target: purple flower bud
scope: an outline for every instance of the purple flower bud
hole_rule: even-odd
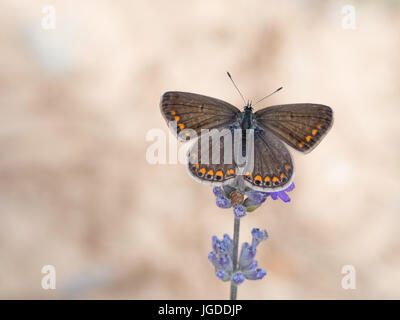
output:
[[[266,270],[259,268],[252,268],[254,269],[250,269],[243,272],[244,277],[249,280],[257,280],[261,279],[267,274]]]
[[[213,236],[212,237],[212,247],[215,252],[217,248],[218,239],[215,235]]]
[[[237,218],[241,218],[245,216],[246,214],[246,207],[245,207],[242,205],[236,205],[234,208],[234,213]]]
[[[279,198],[285,202],[290,202],[291,199],[290,198],[285,192],[281,191],[282,192],[278,192],[278,194]]]
[[[266,230],[261,231],[261,230],[257,228],[253,228],[252,233],[252,247],[255,248],[257,247],[259,243],[267,239],[268,239],[268,234]]]
[[[213,267],[217,267],[217,261],[215,252],[210,252],[208,255],[208,260],[215,266]]]
[[[247,270],[254,269],[256,269],[258,266],[258,262],[255,260],[253,260],[249,266],[248,265]]]
[[[292,183],[288,188],[283,191],[288,192],[289,192],[293,190],[295,187],[294,183]]]
[[[228,234],[224,234],[223,240],[224,246],[224,247],[227,251],[228,253],[232,254],[233,246],[233,241]]]
[[[241,284],[245,279],[245,278],[242,272],[240,271],[238,271],[234,273],[232,277],[232,282],[237,285]]]
[[[271,197],[273,200],[277,200],[278,198],[278,197],[285,202],[290,202],[290,197],[285,193],[288,192],[289,192],[293,190],[295,186],[294,187],[294,183],[293,183],[286,189],[282,191],[276,192],[274,192],[270,193]]]
[[[215,273],[217,277],[224,281],[226,281],[230,280],[230,275],[225,271],[221,269],[217,269]]]
[[[221,208],[230,208],[231,206],[231,201],[228,199],[224,197],[217,197],[216,200],[216,205]]]
[[[217,197],[224,197],[224,193],[221,187],[214,187],[213,190],[214,195]]]
[[[213,264],[216,269],[221,269],[225,271],[230,275],[232,273],[233,269],[232,256],[232,252],[233,242],[229,235],[225,234],[222,240],[220,240],[215,236],[212,237],[212,243],[213,251],[209,253],[208,257],[209,261]]]
[[[245,269],[252,263],[254,258],[256,254],[256,249],[249,245],[249,243],[245,242],[244,244],[243,242],[242,248],[240,253],[239,264],[239,268],[241,269]]]
[[[259,205],[261,205],[267,198],[269,194],[265,192],[256,191],[252,191],[247,194],[248,196],[248,200],[249,198],[254,206]]]
[[[234,268],[233,267],[231,259],[228,254],[220,254],[217,258],[217,263],[220,268],[226,270],[226,271],[230,271]]]

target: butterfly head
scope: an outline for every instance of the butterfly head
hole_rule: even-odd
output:
[[[246,106],[244,107],[243,112],[247,113],[251,113],[253,112],[253,108],[251,102],[248,102]]]
[[[251,102],[248,102],[246,106],[243,108],[241,120],[241,128],[244,129],[244,130],[253,128],[254,121],[254,117],[253,108],[251,104]]]

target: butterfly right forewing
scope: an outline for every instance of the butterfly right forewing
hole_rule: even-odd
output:
[[[257,125],[268,130],[292,147],[299,151],[306,153],[315,148],[332,126],[333,120],[333,113],[331,108],[327,106],[319,104],[300,103],[300,104],[277,105],[262,109],[256,112],[255,115]]]

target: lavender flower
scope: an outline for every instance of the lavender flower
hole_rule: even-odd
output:
[[[228,208],[232,207],[231,199],[228,197],[227,196],[226,192],[220,187],[214,187],[213,190],[213,192],[216,197],[216,205],[221,208]]]
[[[214,187],[213,190],[214,195],[218,198],[218,197],[222,197],[224,196],[224,192],[223,192],[222,188],[218,187]]]
[[[245,278],[242,272],[240,271],[235,272],[232,276],[232,282],[237,285],[241,284],[245,279]]]
[[[242,205],[235,205],[234,209],[234,213],[237,218],[241,218],[245,216],[246,214],[246,207]]]
[[[293,190],[295,186],[294,187],[294,183],[292,183],[288,188],[282,191],[276,192],[270,194],[272,199],[277,201],[278,197],[285,202],[290,202],[291,199],[290,198],[286,193],[287,192],[289,192]]]
[[[215,273],[217,277],[224,281],[231,281],[236,285],[241,284],[245,279],[252,280],[257,280],[261,279],[266,275],[266,271],[264,269],[258,268],[258,264],[256,260],[254,260],[256,253],[256,248],[260,243],[268,238],[267,230],[262,231],[256,228],[252,229],[252,241],[250,245],[248,242],[243,243],[237,268],[236,270],[233,264],[233,242],[229,235],[225,234],[220,241],[216,236],[212,236],[212,245],[213,251],[209,253],[208,258],[215,268]]]
[[[287,194],[286,192],[290,192],[295,188],[294,183],[292,183],[289,187],[284,190],[276,192],[269,192],[271,193],[252,190],[250,190],[246,192],[247,197],[243,204],[247,208],[247,212],[252,212],[264,203],[268,197],[270,195],[273,200],[277,200],[279,198],[285,202],[290,202],[290,198]]]
[[[223,196],[221,196],[216,198],[216,205],[221,208],[230,208],[232,206],[231,201],[231,200]]]
[[[215,187],[213,188],[213,192],[216,197],[216,203],[218,207],[223,208],[229,208],[234,207],[234,213],[236,217],[240,218],[246,216],[246,212],[251,212],[255,210],[259,207],[266,201],[269,195],[274,200],[280,199],[285,202],[290,202],[290,198],[287,193],[294,189],[294,182],[287,189],[277,192],[267,192],[257,191],[249,188],[245,191],[244,195],[239,192],[236,188],[231,186]],[[246,200],[243,196],[247,196]],[[240,193],[242,196],[238,196]]]

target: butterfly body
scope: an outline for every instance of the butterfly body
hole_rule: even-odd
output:
[[[254,116],[253,109],[249,103],[248,105],[246,105],[241,113],[241,115],[240,126],[242,130],[250,129],[254,129],[255,125],[255,121]]]
[[[160,106],[161,112],[167,122],[176,122],[176,133],[179,139],[185,141],[189,138],[196,137],[189,153],[187,167],[189,175],[197,181],[212,185],[239,184],[251,189],[267,192],[275,192],[285,189],[292,183],[295,171],[291,155],[284,143],[303,153],[310,152],[321,140],[332,126],[333,118],[333,113],[330,107],[318,104],[295,104],[272,106],[254,112],[253,108],[250,103],[245,106],[242,111],[228,103],[218,99],[192,93],[172,91],[164,94],[161,99]]]

